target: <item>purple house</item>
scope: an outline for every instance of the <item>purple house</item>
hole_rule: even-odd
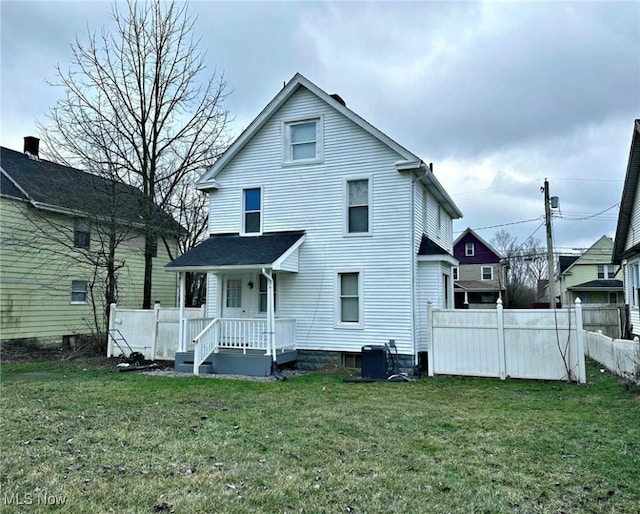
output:
[[[504,295],[505,289],[504,257],[491,245],[483,239],[471,229],[467,227],[454,242],[454,256],[459,262],[459,267],[453,269],[455,308],[470,308],[475,309],[494,308],[498,299]]]

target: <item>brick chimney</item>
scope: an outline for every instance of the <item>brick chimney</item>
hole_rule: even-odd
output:
[[[29,154],[34,157],[39,157],[39,142],[40,142],[39,138],[32,136],[25,136],[24,139],[24,153]]]

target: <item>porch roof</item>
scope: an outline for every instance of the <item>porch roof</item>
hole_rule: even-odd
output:
[[[463,290],[471,292],[500,292],[505,290],[505,288],[495,284],[488,283],[485,281],[469,280],[464,281],[454,281],[454,290]]]
[[[623,291],[623,281],[619,280],[611,279],[598,279],[568,287],[567,289],[573,291]]]
[[[274,270],[293,271],[298,271],[298,263],[297,252],[299,247],[304,241],[305,231],[289,231],[268,233],[254,236],[241,236],[237,233],[227,234],[212,234],[209,238],[165,266],[165,270],[177,272],[186,271],[212,271],[230,269],[252,269],[269,268]]]

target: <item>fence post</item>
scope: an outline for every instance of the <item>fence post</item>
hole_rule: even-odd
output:
[[[108,341],[107,342],[107,357],[109,358],[113,356],[113,341],[111,335],[111,331],[115,329],[116,323],[117,308],[116,303],[111,303],[109,307],[109,323],[107,337]]]
[[[433,329],[433,306],[431,300],[428,300],[427,305],[427,329],[428,349],[427,356],[428,372],[428,376],[434,376],[434,352]]]
[[[586,383],[585,354],[584,356],[584,336],[582,314],[582,307],[580,298],[578,297],[575,301],[576,323],[576,351],[578,367],[578,373],[577,382],[581,384]]]
[[[504,331],[503,301],[499,297],[496,304],[497,333],[499,377],[502,381],[506,379],[506,355]]]
[[[151,347],[151,358],[152,360],[156,359],[156,355],[157,341],[159,331],[158,328],[159,324],[159,320],[160,302],[154,302],[154,328],[152,336]]]

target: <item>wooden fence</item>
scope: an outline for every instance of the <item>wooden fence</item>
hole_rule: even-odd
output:
[[[585,354],[590,358],[598,362],[608,370],[620,376],[636,382],[640,382],[640,341],[636,338],[635,340],[613,339],[601,333],[585,332]]]
[[[582,304],[583,328],[588,331],[596,333],[600,331],[611,338],[619,338],[623,337],[623,328],[626,323],[626,313],[624,305],[610,304]]]
[[[584,354],[581,303],[577,300],[574,308],[550,310],[504,310],[499,299],[496,310],[456,310],[434,309],[428,304],[428,337],[429,341],[428,372],[430,376],[439,374],[515,378],[559,380],[569,380],[586,383]]]

